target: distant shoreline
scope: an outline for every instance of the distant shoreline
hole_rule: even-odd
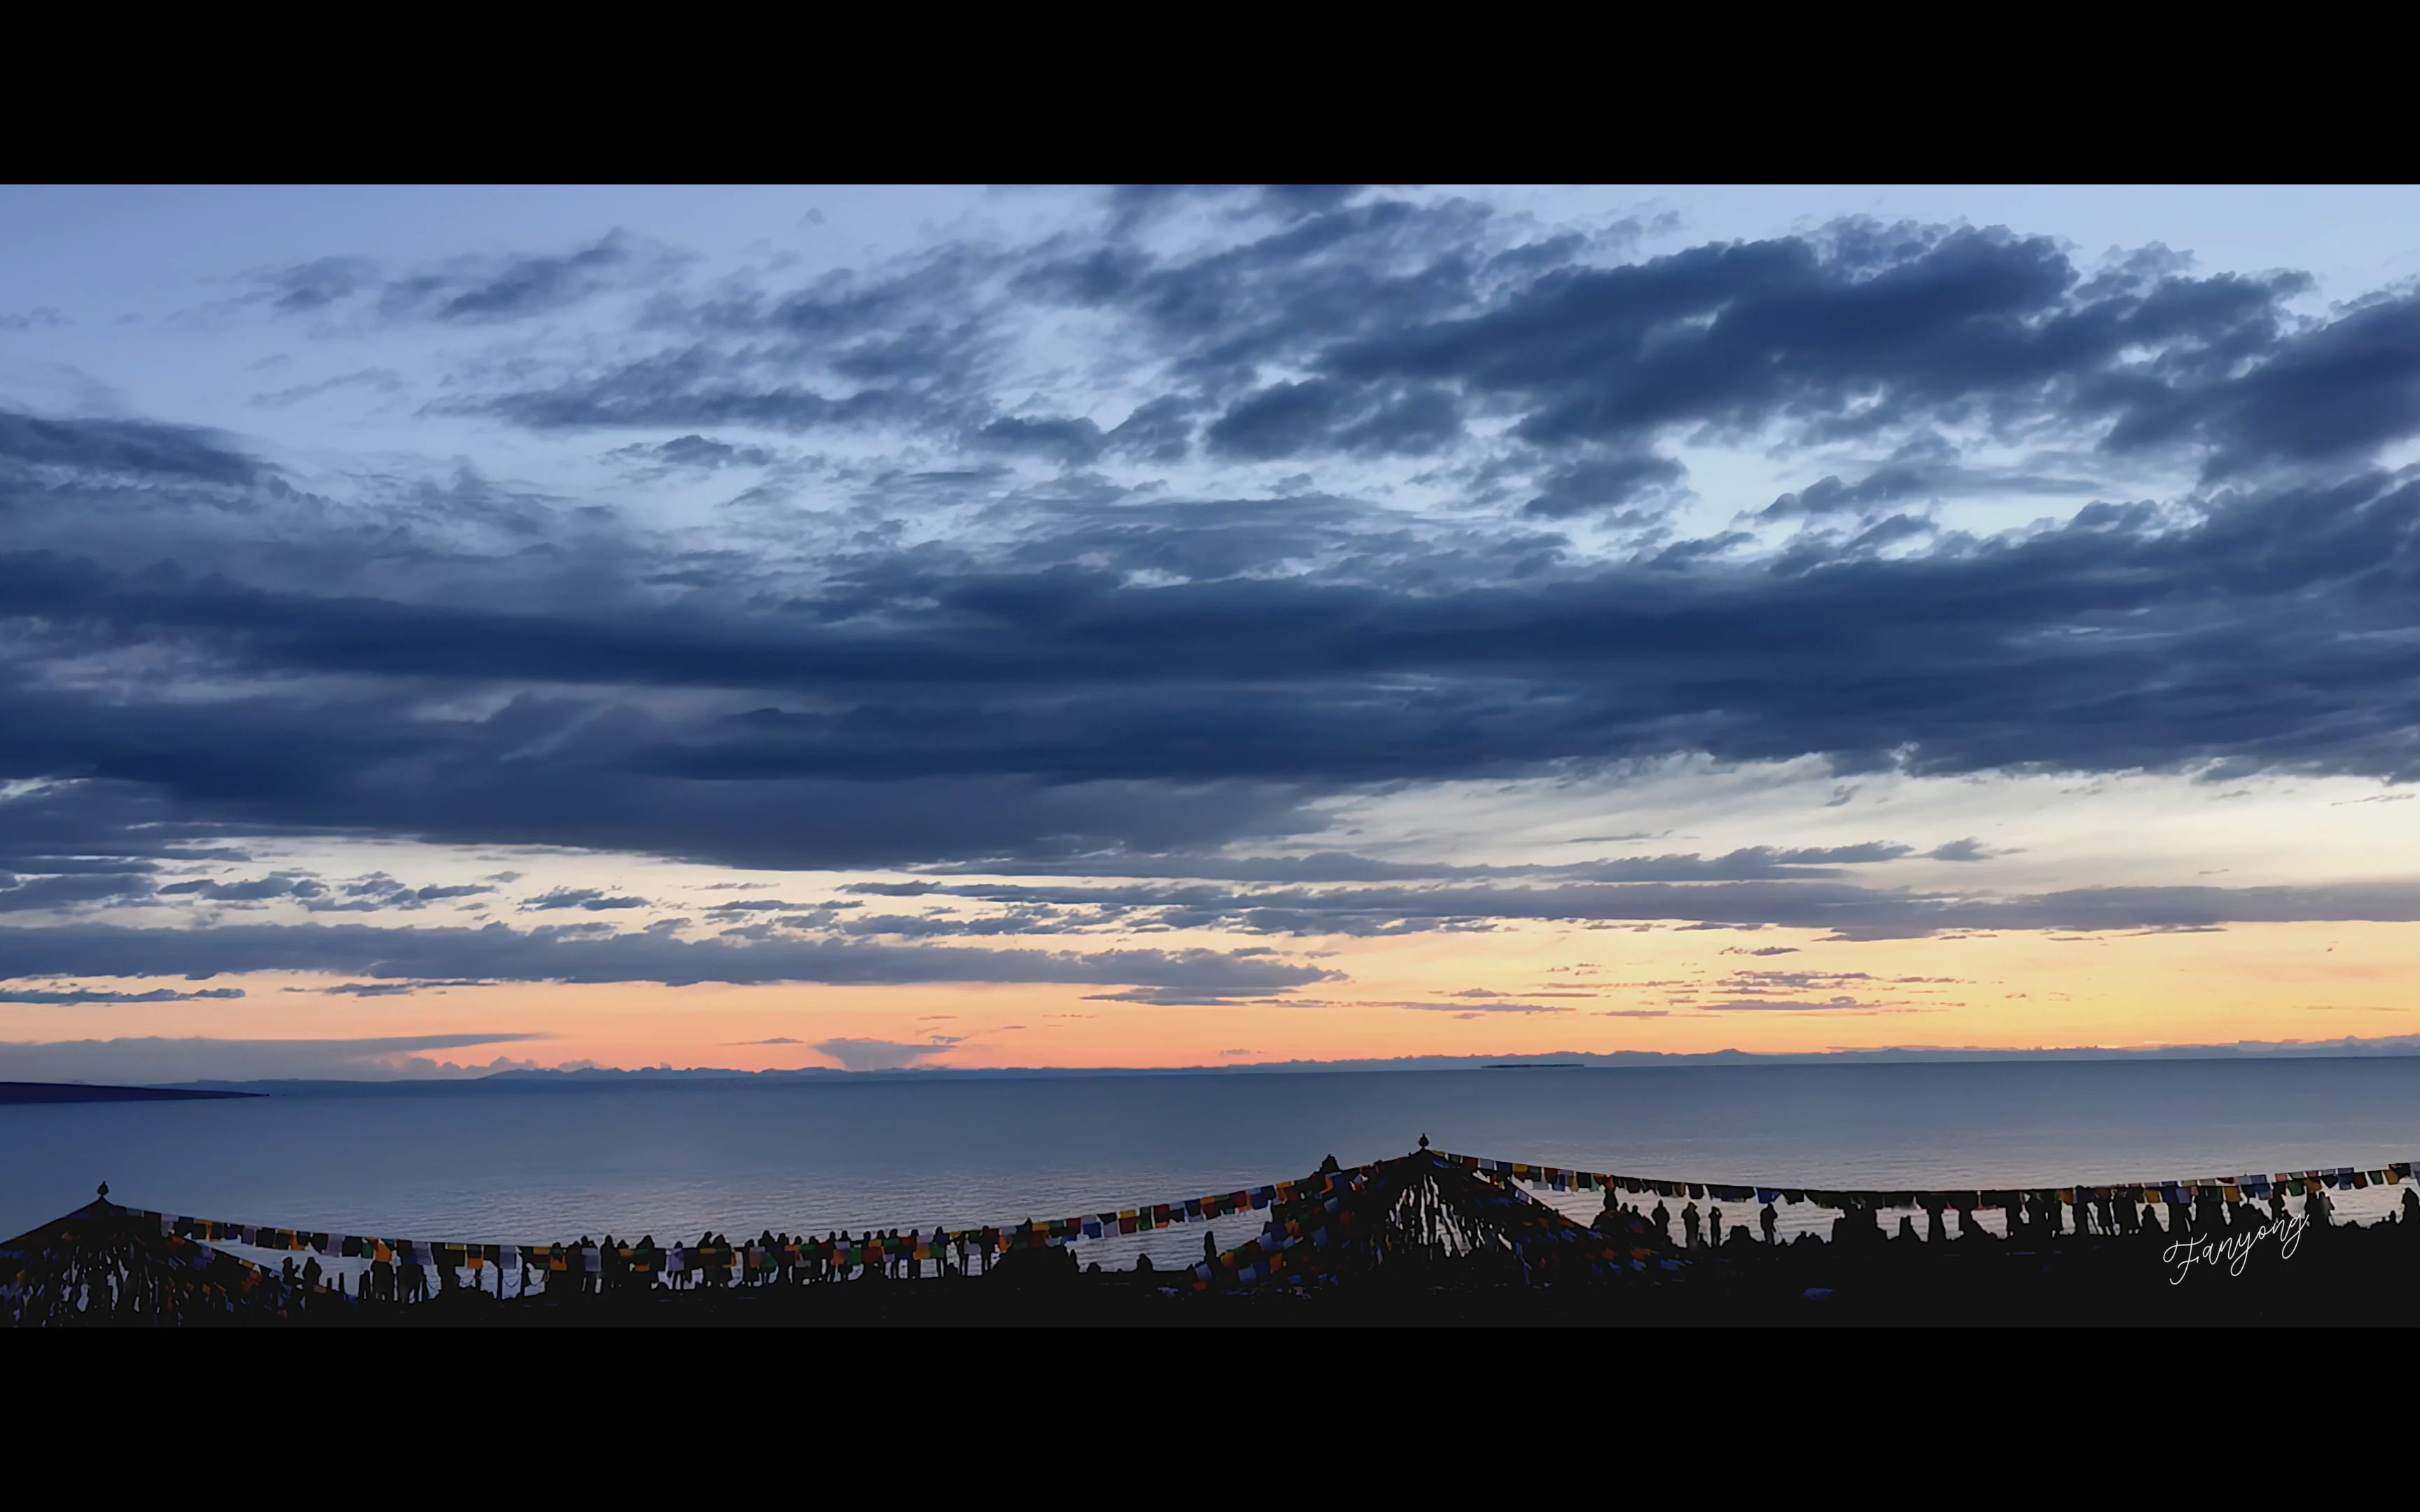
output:
[[[0,1105],[198,1100],[261,1097],[265,1094],[246,1091],[109,1086],[70,1083],[0,1082]]]
[[[349,1078],[209,1079],[127,1088],[78,1088],[86,1094],[121,1089],[132,1097],[423,1095],[468,1091],[536,1093],[751,1087],[765,1088],[854,1085],[946,1086],[1001,1082],[1107,1080],[1177,1077],[1213,1079],[1465,1072],[1502,1070],[1563,1070],[1690,1072],[1780,1072],[1829,1067],[1852,1070],[1913,1069],[1976,1071],[2009,1067],[2089,1071],[2113,1067],[2176,1067],[2388,1064],[2420,1062],[2420,1053],[2337,1053],[2288,1054],[2137,1052],[1792,1057],[1729,1054],[1654,1059],[1582,1058],[1378,1062],[1289,1062],[1204,1067],[1131,1068],[930,1068],[849,1072],[816,1067],[751,1072],[729,1069],[549,1072],[388,1079]],[[56,1087],[64,1084],[0,1083],[0,1088]],[[0,1103],[54,1099],[13,1099],[0,1091]],[[57,1101],[97,1101],[88,1095]]]

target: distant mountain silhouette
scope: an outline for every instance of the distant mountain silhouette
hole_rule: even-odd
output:
[[[1625,1051],[1608,1053],[1548,1052],[1517,1059],[1496,1057],[1416,1056],[1387,1059],[1265,1061],[1168,1068],[955,1068],[938,1066],[849,1072],[825,1066],[749,1071],[733,1068],[537,1069],[385,1081],[324,1078],[305,1080],[200,1080],[172,1085],[175,1088],[293,1095],[322,1092],[359,1093],[371,1088],[401,1094],[483,1088],[501,1092],[723,1081],[766,1085],[804,1081],[1053,1079],[1184,1075],[1341,1074],[1353,1072],[1507,1069],[1987,1063],[2042,1061],[2157,1061],[2402,1057],[2420,1055],[2420,1035],[2362,1040],[2265,1041],[2120,1049],[2093,1047],[2008,1049],[1922,1047],[1766,1054],[1730,1049],[1699,1053]]]

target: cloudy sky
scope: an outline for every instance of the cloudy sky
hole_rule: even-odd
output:
[[[2420,1031],[2420,191],[1799,188],[0,190],[0,1078],[442,1074],[489,1066],[1151,1066],[1444,1055],[2385,1040]]]

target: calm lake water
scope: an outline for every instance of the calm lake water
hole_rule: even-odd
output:
[[[1347,1165],[1409,1151],[1422,1132],[1448,1151],[1678,1180],[1837,1188],[1993,1187],[2214,1176],[2420,1158],[2420,1058],[1527,1070],[975,1080],[904,1078],[608,1087],[456,1083],[228,1101],[0,1107],[0,1236],[18,1233],[82,1204],[103,1178],[127,1205],[238,1222],[426,1240],[535,1243],[612,1234],[693,1242],[707,1226],[733,1234],[1014,1223],[1183,1198],[1303,1176],[1331,1151]],[[1202,1225],[1078,1248],[1116,1268],[1145,1245],[1160,1263],[1200,1257]],[[2343,1216],[2366,1219],[2388,1206],[2378,1192],[2335,1194]],[[1783,1210],[1784,1230],[1829,1224],[1810,1206]],[[1587,1218],[1602,1198],[1577,1193],[1549,1198]],[[1213,1226],[1225,1245],[1249,1236],[1240,1216]],[[1751,1204],[1725,1220],[1754,1223]]]

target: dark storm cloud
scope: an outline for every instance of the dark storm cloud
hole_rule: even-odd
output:
[[[354,879],[330,892],[308,899],[303,906],[313,912],[365,912],[384,909],[413,910],[439,903],[494,894],[498,888],[483,884],[410,886],[381,872]]]
[[[756,431],[907,427],[933,455],[888,455],[845,479],[881,508],[791,511],[707,552],[465,473],[448,485],[378,479],[361,510],[302,495],[207,434],[133,421],[1,423],[0,780],[62,783],[0,798],[0,907],[148,896],[140,865],[226,848],[229,837],[333,834],[630,852],[759,867],[948,866],[1250,882],[1413,881],[1378,861],[1193,859],[1322,827],[1326,799],[1397,783],[1599,774],[1687,751],[1741,764],[1821,756],[1839,772],[2276,771],[2420,779],[2420,480],[2370,463],[2412,433],[2413,295],[2302,318],[2295,276],[2189,278],[2157,256],[2088,270],[2054,242],[2003,231],[1863,225],[1634,258],[1631,231],[1583,237],[1523,226],[1481,206],[1365,193],[1187,198],[1233,234],[1174,252],[1109,227],[1007,248],[952,243],[846,274],[660,297],[630,341],[478,371],[448,404],[540,429],[645,426],[617,460],[698,469],[751,461]],[[1654,514],[1683,479],[1665,440],[1753,435],[1786,461],[1817,442],[1865,455],[1795,488],[1794,518],[1854,523],[1773,555],[1745,531],[1587,555],[1539,520]],[[611,239],[569,255],[396,271],[334,261],[288,270],[279,300],[482,321],[661,278],[644,250]],[[1438,521],[1289,481],[1265,499],[1183,495],[1087,471],[1020,490],[1016,466],[1146,466],[1191,452],[1472,476],[1489,426],[1514,451],[1497,519]],[[1982,539],[1884,510],[1916,499],[2079,484],[2095,456],[2170,452],[2214,481],[2189,498],[2089,504],[2066,523]],[[1001,373],[1014,335],[1072,306],[1108,324],[1135,388],[1097,421]],[[1885,856],[1738,854],[1613,859],[1558,874],[1603,884],[1786,881]],[[1469,928],[1491,911],[1373,905],[1356,928]],[[1797,896],[1789,918],[1837,930],[1912,927],[1906,909],[1864,921]],[[1995,471],[1942,434],[2003,437],[2036,460]],[[1247,928],[1293,928],[1321,906],[1253,897]],[[1171,921],[1235,915],[1233,895],[1156,903]],[[980,534],[906,529],[971,499]],[[404,898],[286,889],[316,908]],[[220,876],[177,897],[269,884]]]
[[[1236,459],[1265,460],[1324,453],[1426,455],[1445,449],[1462,434],[1459,407],[1452,395],[1440,388],[1423,387],[1389,394],[1348,388],[1324,379],[1275,385],[1240,399],[1206,429],[1206,440],[1213,454]]]
[[[878,386],[845,386],[830,391],[768,376],[733,376],[733,365],[704,347],[693,347],[569,376],[544,388],[517,391],[447,407],[458,412],[488,413],[539,431],[628,427],[749,426],[779,432],[926,420],[936,407],[910,391]]]
[[[648,900],[635,897],[609,895],[598,889],[559,887],[522,901],[521,911],[546,911],[573,909],[593,912],[651,907]]]
[[[1928,859],[1961,862],[1986,859],[1996,854],[1984,847],[1981,842],[1971,837],[1945,843],[1925,854]]]
[[[710,905],[708,913],[736,915],[755,912],[793,913],[859,908],[864,905],[858,902],[827,901],[813,903],[799,903],[775,899],[752,899]]]
[[[1668,458],[1645,455],[1628,455],[1580,460],[1547,471],[1537,482],[1541,491],[1524,506],[1524,514],[1534,517],[1564,518],[1616,510],[1675,488],[1686,475],[1683,466]]]
[[[1588,234],[1537,225],[1474,202],[1327,191],[1138,191],[1112,195],[1105,222],[1026,244],[952,242],[792,286],[771,272],[699,298],[666,290],[646,324],[656,349],[572,372],[508,382],[447,404],[536,427],[737,424],[788,431],[870,424],[945,429],[1077,465],[1112,450],[1162,460],[1183,455],[1186,440],[1165,416],[1200,409],[1212,452],[1231,458],[1429,456],[1457,447],[1476,416],[1503,421],[1536,455],[1535,514],[1564,518],[1678,476],[1653,448],[1668,435],[1761,437],[1794,445],[1868,438],[1903,445],[1865,479],[1815,481],[1767,512],[1809,514],[2021,486],[2072,492],[2085,479],[1968,466],[1922,451],[1937,426],[2125,454],[2181,450],[2219,479],[2275,464],[2356,466],[2420,428],[2420,294],[2383,295],[2318,320],[2288,309],[2312,285],[2299,273],[2195,276],[2159,251],[2087,267],[2054,239],[2007,230],[1844,221],[1799,235],[1634,256],[1641,233],[1671,228],[1633,219]],[[1116,360],[1157,386],[1124,445],[1087,418],[1001,415],[1004,354],[1056,304],[1113,321]],[[605,275],[664,278],[670,271],[611,238],[579,253],[398,280],[382,298],[450,311],[512,310],[566,297]],[[1223,231],[1177,248],[1147,247],[1135,228],[1183,204],[1226,208]],[[317,306],[352,296],[368,275],[337,261],[291,270],[289,297]]]
[[[1166,395],[1140,405],[1104,439],[1109,449],[1143,462],[1170,464],[1183,460],[1189,452],[1197,402],[1184,395]]]
[[[1007,287],[1012,296],[1075,305],[1128,319],[1155,356],[1216,393],[1246,380],[1257,367],[1315,353],[1322,345],[1397,321],[1438,316],[1466,306],[1480,286],[1492,233],[1490,209],[1465,200],[1426,206],[1381,198],[1318,208],[1262,234],[1202,249],[1157,254],[1114,238],[1095,247],[1050,244],[1013,262]]]
[[[103,904],[122,904],[144,902],[153,897],[153,883],[147,876],[102,872],[23,877],[0,872],[0,913],[62,910]]]
[[[1109,442],[1097,424],[1088,419],[1058,417],[1004,417],[984,425],[977,434],[978,443],[1008,450],[1034,453],[1069,465],[1087,463],[1099,456]]]
[[[955,897],[1012,907],[1094,908],[1141,924],[1296,936],[1368,936],[1433,929],[1484,928],[1513,919],[1612,925],[1663,923],[1695,929],[1822,928],[1843,939],[1916,938],[1949,931],[2069,931],[2212,929],[2233,924],[2310,921],[2420,922],[2420,887],[2406,883],[2234,888],[2186,887],[2099,887],[2008,896],[1870,887],[1837,881],[1771,880],[1690,883],[1572,883],[1553,886],[1255,887],[1137,884],[1094,886],[854,884],[844,890],[871,895]],[[1739,973],[1740,980],[1801,981],[1806,973]]]
[[[1635,440],[1681,424],[1752,429],[1783,419],[1811,438],[1873,434],[1936,420],[2014,420],[2025,414],[2133,416],[2150,394],[2199,390],[2243,359],[2274,356],[2285,348],[2280,301],[2307,288],[2306,279],[2166,278],[2086,282],[2055,241],[2000,231],[1841,224],[1818,236],[1700,247],[1623,267],[1557,269],[1475,312],[1360,337],[1322,354],[1323,370],[1368,381],[1451,381],[1513,409],[1517,433],[1536,444]]]
[[[1765,520],[1840,515],[1870,516],[1910,500],[1933,501],[1995,493],[2021,497],[2067,496],[2084,498],[2104,491],[2103,486],[2090,477],[2036,470],[1972,467],[1959,463],[1957,450],[1935,433],[1926,432],[1909,440],[1853,485],[1828,474],[1799,491],[1782,495],[1754,517]]]
[[[454,989],[503,985],[498,980],[485,979],[430,979],[365,983],[358,982],[338,984],[318,989],[306,988],[287,988],[282,991],[292,994],[318,993],[328,995],[364,997],[404,996],[426,991],[441,993]]]
[[[2420,483],[2370,474],[2330,485],[2225,495],[2182,512],[2091,505],[2068,525],[1891,560],[1847,560],[1777,577],[1754,562],[1678,569],[1567,564],[1519,584],[1438,582],[1416,597],[1342,575],[1134,585],[1081,568],[933,573],[902,562],[862,608],[844,582],[828,615],[812,587],[771,606],[638,598],[613,611],[534,610],[318,594],[31,553],[0,554],[0,610],[45,651],[90,655],[157,647],[252,675],[242,693],[170,700],[132,683],[106,693],[46,683],[0,658],[0,779],[72,778],[122,796],[81,802],[86,824],[134,812],[202,834],[349,827],[471,842],[564,844],[783,866],[1167,852],[1306,826],[1303,802],[1363,783],[1522,774],[1699,750],[1730,762],[1827,756],[1840,771],[2292,770],[2406,779],[2420,775],[2412,583],[2420,580]],[[101,841],[63,816],[73,795],[0,801],[0,853],[19,817],[55,819],[47,853],[139,855],[159,839]],[[386,688],[429,697],[504,694],[487,713],[428,719]],[[644,698],[677,688],[715,701],[675,720]]]
[[[319,314],[354,303],[386,320],[480,324],[506,321],[565,309],[609,290],[656,282],[670,272],[682,259],[618,230],[567,253],[466,256],[422,268],[389,272],[370,258],[327,256],[255,275],[272,308],[283,314]]]
[[[878,946],[841,940],[685,941],[663,933],[614,933],[606,926],[545,929],[382,928],[362,925],[230,925],[178,930],[90,924],[0,930],[0,980],[95,976],[180,977],[199,981],[218,975],[270,971],[323,973],[427,981],[438,979],[589,983],[644,981],[671,984],[818,982],[838,985],[975,981],[1133,984],[1263,995],[1334,978],[1333,973],[1253,951],[1111,949],[1086,953],[912,946]]]
[[[2270,360],[2244,370],[2196,376],[2196,380],[2143,392],[2117,387],[2100,398],[2119,412],[2108,443],[2117,451],[2189,439],[2210,449],[2206,473],[2220,478],[2273,462],[2314,463],[2361,461],[2389,443],[2420,433],[2420,290],[2367,301],[2339,318],[2277,348]]]
[[[661,469],[685,469],[709,471],[737,466],[767,467],[778,460],[774,454],[764,447],[734,444],[690,433],[656,444],[635,444],[616,449],[607,455],[617,460]]]
[[[1256,883],[1309,883],[1462,878],[1558,877],[1573,880],[1732,880],[1766,877],[1835,878],[1842,874],[1829,867],[1891,861],[1913,854],[1913,847],[1888,842],[1813,848],[1745,847],[1714,857],[1683,854],[1545,864],[1483,865],[1384,860],[1338,852],[1275,857],[1169,855],[1156,856],[1088,855],[1053,862],[1018,861],[1012,857],[936,865],[917,869],[937,875],[994,874],[1156,878]],[[996,896],[987,889],[938,888],[928,884],[864,884],[866,889],[905,896],[929,891],[964,891],[975,896]]]
[[[204,901],[228,903],[252,903],[288,898],[312,900],[323,897],[327,888],[315,878],[296,873],[283,873],[238,881],[201,879],[166,885],[155,889],[160,897],[188,896]]]
[[[39,1006],[137,1005],[178,1003],[210,1000],[240,999],[248,995],[242,988],[217,988],[188,991],[159,989],[133,992],[77,989],[43,990],[0,984],[0,1003]]]
[[[237,486],[259,484],[268,474],[263,465],[213,433],[204,429],[132,420],[58,420],[0,410],[0,467],[63,469],[101,474],[132,474],[150,480]],[[9,506],[8,497],[0,494],[0,513]],[[0,472],[0,489],[8,486]]]

